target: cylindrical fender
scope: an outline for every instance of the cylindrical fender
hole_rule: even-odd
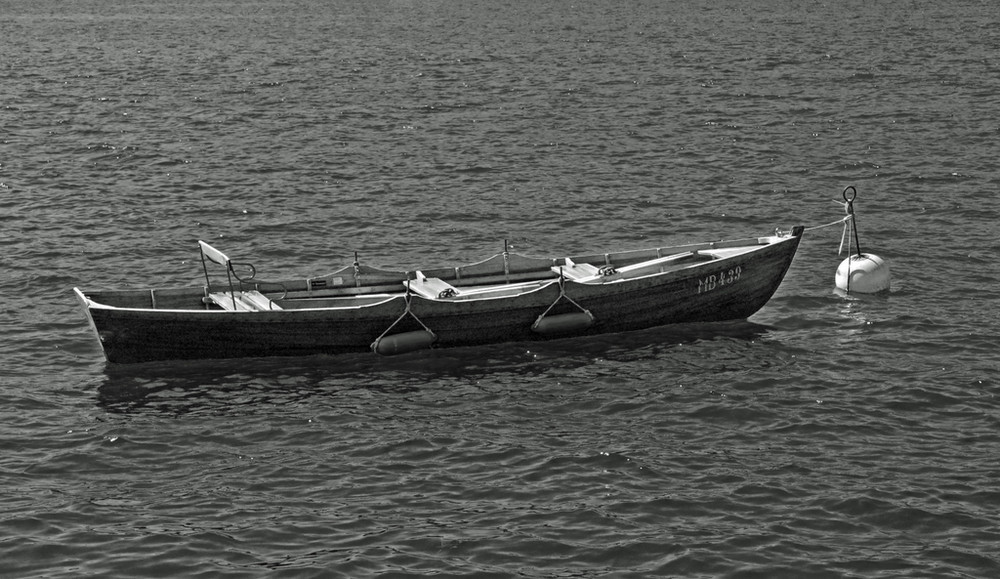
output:
[[[594,316],[588,311],[554,315],[547,315],[539,317],[532,326],[532,330],[542,335],[565,334],[580,332],[590,327],[594,322]]]
[[[374,352],[383,355],[395,355],[414,351],[431,347],[437,338],[435,334],[426,330],[413,331],[385,336],[378,339],[373,343],[371,347]]]

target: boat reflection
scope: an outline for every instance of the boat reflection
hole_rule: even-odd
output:
[[[97,389],[97,406],[111,413],[142,413],[180,415],[195,413],[224,414],[254,411],[254,407],[294,405],[309,399],[360,389],[403,396],[434,384],[446,389],[453,384],[485,381],[514,382],[551,375],[557,377],[600,361],[624,364],[663,360],[668,364],[678,347],[702,342],[729,341],[751,344],[773,328],[747,321],[700,324],[684,324],[639,331],[571,339],[430,350],[390,357],[367,354],[222,360],[176,361],[106,366],[103,381]]]

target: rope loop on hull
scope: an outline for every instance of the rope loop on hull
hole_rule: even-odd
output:
[[[371,345],[372,352],[387,355],[402,353],[431,346],[437,339],[436,334],[413,313],[411,307],[412,303],[411,294],[408,283],[404,298],[405,307],[402,313]],[[408,316],[412,317],[423,329],[423,331],[407,332],[390,336],[389,332]]]
[[[592,325],[595,319],[591,312],[568,296],[565,289],[565,278],[560,268],[560,274],[558,282],[559,288],[559,295],[553,302],[535,321],[531,329],[537,333],[544,334],[565,334],[584,330]],[[578,313],[562,314],[549,316],[549,312],[562,300],[566,300],[581,311]]]

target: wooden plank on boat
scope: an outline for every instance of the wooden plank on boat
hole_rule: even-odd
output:
[[[699,256],[698,251],[688,251],[679,253],[626,266],[620,267],[616,271],[624,276],[648,275],[654,273],[659,273],[663,272],[666,265],[692,258]],[[704,259],[708,260],[715,259],[712,256],[705,256]]]
[[[711,261],[717,257],[695,251],[685,251],[683,252],[652,259],[617,268],[604,272],[592,264],[580,263],[574,263],[571,258],[566,258],[567,265],[563,269],[563,274],[568,278],[581,283],[606,283],[661,273],[683,267],[689,262]],[[553,270],[559,270],[555,266]]]
[[[271,300],[265,295],[258,291],[254,290],[250,291],[238,292],[233,293],[227,292],[214,292],[209,294],[207,300],[228,311],[258,311],[279,310],[283,309]]]
[[[208,294],[208,298],[209,302],[213,303],[228,311],[253,311],[257,309],[251,304],[244,302],[240,295],[227,292],[214,292]]]
[[[565,265],[561,266],[551,266],[553,272],[560,273],[567,278],[577,281],[589,280],[599,277],[600,273],[600,268],[589,263],[575,263],[569,258],[565,258]]]
[[[266,311],[269,310],[281,310],[282,308],[272,300],[258,290],[251,290],[242,292],[243,299],[256,307],[257,309]]]
[[[417,278],[403,283],[405,285],[409,284],[410,290],[424,297],[431,299],[440,299],[454,297],[460,294],[458,289],[439,278],[429,277],[424,277],[421,272],[417,272]]]

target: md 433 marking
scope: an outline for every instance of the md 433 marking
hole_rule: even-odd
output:
[[[736,283],[740,279],[742,272],[742,266],[738,266],[720,273],[707,276],[698,280],[698,294],[715,290],[726,285]]]

